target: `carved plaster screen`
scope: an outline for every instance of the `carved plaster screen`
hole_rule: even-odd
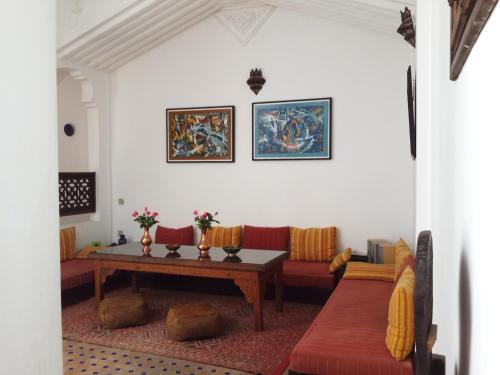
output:
[[[59,175],[59,212],[60,216],[65,216],[96,212],[96,176],[95,172],[61,172]]]

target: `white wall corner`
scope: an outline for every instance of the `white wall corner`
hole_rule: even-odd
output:
[[[264,5],[263,6],[241,7],[224,9],[215,14],[216,19],[244,46],[246,45],[266,22],[276,9],[276,7]]]

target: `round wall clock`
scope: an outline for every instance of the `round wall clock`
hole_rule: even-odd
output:
[[[71,137],[74,133],[74,126],[68,123],[64,125],[64,132],[67,136]]]

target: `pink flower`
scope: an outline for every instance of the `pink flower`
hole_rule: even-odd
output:
[[[159,215],[158,212],[153,212],[153,217],[157,217]]]
[[[136,211],[135,210],[132,214],[132,217],[137,217],[138,216],[138,212]]]
[[[206,212],[202,214],[201,216],[204,220],[207,216],[207,213]]]
[[[197,216],[198,215],[198,211],[196,210],[194,210],[193,213],[194,216]]]
[[[144,212],[146,212],[147,214],[148,208],[146,207],[144,207]]]
[[[147,211],[146,214],[148,216],[150,216],[151,212],[149,211]]]

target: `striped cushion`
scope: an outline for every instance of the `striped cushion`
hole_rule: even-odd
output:
[[[396,280],[398,275],[404,270],[404,265],[405,261],[409,256],[413,256],[413,254],[410,249],[406,246],[399,246],[401,247],[396,247],[395,264],[395,273],[393,279],[395,282]]]
[[[290,231],[290,247],[291,249],[290,260],[316,261],[330,261],[334,258],[336,245],[336,227],[314,228],[303,229],[292,227]]]
[[[411,267],[407,266],[395,287],[390,300],[387,331],[386,338],[386,345],[390,353],[397,361],[404,360],[413,349],[414,337],[414,298],[415,276]]]
[[[207,237],[209,241],[213,247],[232,246],[240,246],[241,240],[241,226],[227,227],[218,226],[212,228],[207,231]]]
[[[352,253],[352,252],[351,248],[346,248],[340,253],[336,255],[331,264],[329,270],[332,274],[334,272],[344,265],[350,260]]]
[[[83,248],[77,253],[76,258],[88,258],[88,255],[97,251],[98,250],[106,248],[106,246],[98,246],[88,245]]]
[[[60,229],[60,260],[63,261],[74,258],[75,257],[76,247],[75,231],[75,227],[70,227],[68,228]]]
[[[347,265],[346,270],[343,277],[346,279],[376,280],[385,281],[394,281],[394,265],[390,264],[377,264],[362,262],[348,262]]]

